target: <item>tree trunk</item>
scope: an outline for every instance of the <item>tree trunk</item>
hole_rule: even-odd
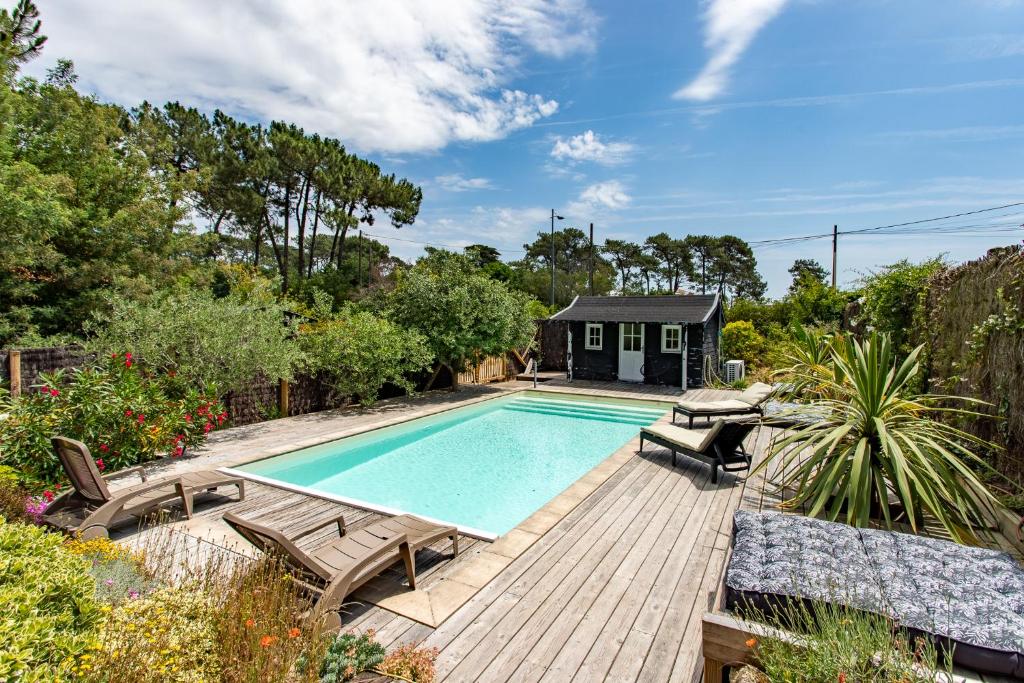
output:
[[[291,185],[290,183],[285,186],[284,207],[283,211],[284,219],[283,252],[282,276],[283,280],[283,292],[287,292],[289,288],[289,274],[288,270],[289,260],[290,236],[290,211]]]
[[[301,215],[298,214],[299,205],[297,204],[296,209],[298,225],[298,231],[297,276],[300,281],[305,276],[305,231],[311,186],[310,179],[306,178],[303,183],[303,189],[299,192],[302,197],[301,202]]]
[[[447,365],[448,368],[451,374],[451,384],[450,391],[454,392],[458,391],[459,381],[459,373],[455,369],[454,365]]]
[[[311,242],[309,250],[309,257],[307,269],[307,279],[312,275],[314,256],[320,211],[321,193],[317,192],[314,214]]]

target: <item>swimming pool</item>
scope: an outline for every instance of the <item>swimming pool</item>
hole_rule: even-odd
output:
[[[605,401],[598,399],[525,392],[487,401],[243,465],[233,470],[254,478],[392,514],[405,512],[456,525],[465,533],[491,538],[506,533],[638,434],[640,429],[664,415],[666,407],[638,401]]]

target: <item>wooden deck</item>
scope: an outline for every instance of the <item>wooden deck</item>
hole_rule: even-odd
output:
[[[343,616],[347,628],[376,630],[377,639],[388,648],[411,642],[438,649],[438,681],[698,681],[702,673],[701,618],[712,602],[729,542],[732,513],[738,506],[763,495],[729,473],[712,485],[708,466],[682,457],[673,469],[669,451],[650,444],[639,454],[637,438],[631,444],[634,453],[609,478],[510,563],[436,629],[358,599]],[[208,498],[185,532],[196,537],[220,529],[218,518],[229,509],[285,530],[304,527],[344,512],[351,529],[379,518],[377,514],[251,482],[244,503]],[[464,552],[454,561],[443,543],[418,557],[421,588],[442,587],[471,557],[486,550],[490,543],[463,539]],[[541,389],[666,401],[678,397],[678,389],[551,380]],[[758,458],[766,451],[775,430],[761,426],[749,436],[747,446]],[[735,392],[693,389],[686,393],[696,399],[722,398]],[[399,564],[381,581],[401,590],[403,577]],[[203,541],[247,552],[223,535]],[[305,541],[312,546],[332,531],[328,530]]]

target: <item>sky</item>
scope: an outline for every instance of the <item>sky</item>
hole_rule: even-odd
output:
[[[424,203],[415,224],[397,230],[382,221],[367,230],[405,259],[422,253],[423,243],[456,247],[479,242],[496,246],[509,261],[521,257],[524,244],[550,228],[551,209],[565,218],[558,226],[594,227],[597,242],[612,238],[641,241],[650,234],[734,234],[751,242],[771,295],[780,297],[789,285],[788,267],[799,257],[831,264],[831,238],[773,243],[771,239],[862,230],[1024,202],[1024,0],[678,0],[674,2],[423,0],[108,1],[38,0],[48,44],[28,73],[41,74],[61,57],[75,61],[81,89],[126,106],[172,100],[254,121],[287,120],[329,137],[423,187]],[[1024,206],[953,219],[839,236],[837,272],[841,285],[900,258],[919,260],[942,253],[955,262],[980,257],[989,248],[1021,241]]]

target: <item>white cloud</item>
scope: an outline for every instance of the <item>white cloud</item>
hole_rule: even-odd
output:
[[[550,155],[556,159],[570,163],[586,161],[608,166],[623,163],[634,150],[634,145],[624,142],[604,142],[599,135],[592,130],[588,130],[583,133],[567,138],[556,136]]]
[[[577,200],[568,203],[565,208],[567,217],[573,220],[588,220],[596,218],[607,218],[610,213],[630,205],[632,198],[627,192],[622,182],[615,180],[611,180],[591,184],[582,190]]]
[[[494,189],[490,179],[481,177],[471,178],[465,178],[461,174],[452,174],[437,176],[433,181],[444,190],[456,192],[475,190]]]
[[[111,0],[100,13],[91,0],[69,0],[44,7],[48,57],[31,67],[39,72],[63,55],[75,59],[82,86],[125,105],[176,100],[257,120],[282,119],[340,139],[362,151],[413,152],[437,150],[452,142],[496,140],[558,111],[556,100],[509,87],[523,58],[531,53],[557,58],[593,50],[597,21],[584,0],[526,0],[510,7],[499,0],[444,2],[350,0],[343,3],[304,0],[212,3],[190,0],[169,3]]]
[[[783,9],[788,0],[707,0],[704,15],[705,46],[711,53],[710,58],[696,78],[675,93],[674,98],[701,101],[709,101],[722,93],[728,84],[731,69],[740,58],[759,31]]]

